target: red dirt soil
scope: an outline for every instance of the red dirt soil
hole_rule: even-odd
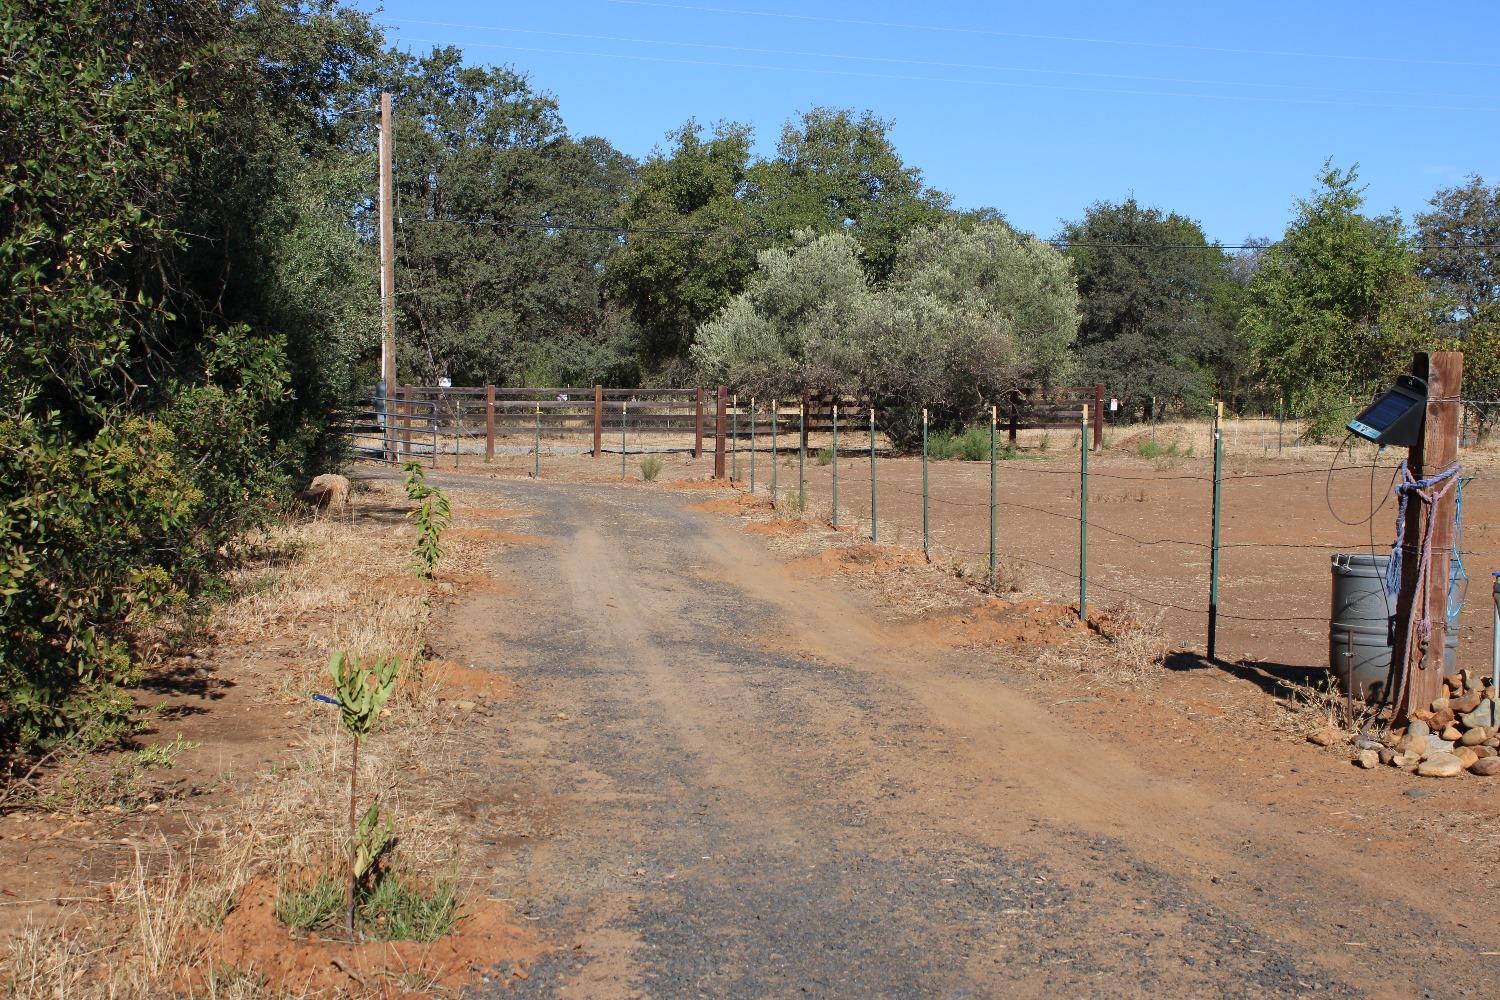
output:
[[[915,641],[925,641],[939,646],[962,647],[1027,644],[1059,647],[1083,631],[1076,617],[1076,607],[1034,600],[1013,601],[991,598],[971,607],[929,615],[909,624],[905,629]]]
[[[433,943],[402,941],[353,944],[293,933],[280,923],[273,910],[278,886],[265,877],[249,883],[221,929],[202,938],[198,961],[184,973],[182,988],[201,990],[212,970],[229,967],[264,979],[270,992],[329,992],[360,986],[387,1000],[430,997],[436,987],[450,992],[477,979],[484,970],[501,969],[509,977],[526,979],[526,966],[544,950],[535,933],[517,923],[508,907],[488,899],[464,908],[453,933]]]
[[[793,560],[788,568],[796,574],[814,576],[838,573],[855,574],[872,574],[888,572],[906,567],[924,565],[925,561],[919,552],[893,547],[870,544],[857,544],[826,549],[816,554]]]
[[[490,671],[472,668],[450,660],[424,664],[423,673],[425,681],[446,692],[467,693],[495,700],[511,699],[515,692],[515,686],[512,680],[506,676]]]
[[[773,519],[769,521],[753,523],[746,525],[745,530],[752,534],[768,536],[784,536],[804,533],[808,527],[807,522],[792,520]]]
[[[546,544],[546,540],[537,535],[507,532],[486,528],[454,527],[449,530],[451,535],[458,538],[512,545],[537,545]]]
[[[754,511],[773,509],[770,500],[741,493],[733,496],[691,504],[688,509],[712,513],[731,514],[744,514]]]

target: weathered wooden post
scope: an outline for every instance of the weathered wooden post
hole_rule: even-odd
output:
[[[493,462],[495,453],[495,386],[486,384],[485,391],[486,419],[486,462]]]
[[[594,419],[593,454],[596,459],[602,456],[603,403],[603,385],[595,384],[594,389]]]
[[[1096,451],[1101,447],[1102,441],[1104,418],[1104,388],[1102,384],[1094,384],[1094,415],[1093,438],[1093,447]]]
[[[720,385],[717,391],[714,478],[724,480],[726,473],[727,398],[727,386]]]
[[[1447,624],[1447,594],[1450,581],[1450,559],[1456,507],[1456,489],[1451,481],[1431,487],[1428,496],[1436,496],[1435,504],[1413,490],[1409,498],[1404,533],[1401,542],[1401,577],[1397,599],[1391,682],[1397,699],[1394,704],[1395,722],[1402,725],[1416,711],[1428,709],[1441,693]],[[1419,481],[1447,470],[1457,462],[1460,401],[1464,360],[1461,352],[1418,352],[1413,359],[1412,373],[1428,384],[1423,436],[1417,446],[1409,449],[1408,468],[1412,480]],[[1425,643],[1415,626],[1424,619],[1429,627]],[[1430,549],[1422,543],[1425,535]]]
[[[695,443],[693,456],[696,460],[702,456],[704,430],[704,389],[700,386],[696,391],[696,410]]]

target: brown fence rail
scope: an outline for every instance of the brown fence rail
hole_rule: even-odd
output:
[[[806,446],[809,436],[831,434],[836,419],[842,433],[863,434],[870,432],[871,406],[868,397],[811,391],[786,400],[767,400],[699,388],[637,389],[603,387],[398,386],[389,399],[374,397],[368,405],[343,415],[352,453],[387,461],[423,458],[433,461],[451,445],[455,462],[464,454],[480,454],[474,443],[482,440],[484,460],[492,462],[504,439],[522,439],[527,450],[540,450],[542,439],[579,438],[579,448],[597,456],[618,452],[676,451],[702,455],[707,437],[719,470],[723,455],[751,436],[770,432],[772,410],[787,447]],[[1014,393],[999,409],[1013,441],[1019,429],[1076,427],[1082,406],[1091,405],[1094,427],[1093,446],[1100,445],[1103,408],[1103,386]]]

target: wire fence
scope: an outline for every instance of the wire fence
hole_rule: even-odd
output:
[[[1220,450],[1147,459],[1115,453],[1091,469],[1082,425],[1065,453],[1005,450],[999,429],[989,461],[941,461],[894,453],[882,440],[867,411],[852,413],[810,454],[799,438],[798,412],[755,413],[753,436],[742,426],[731,439],[731,476],[736,485],[873,542],[919,547],[934,560],[971,564],[969,574],[1050,593],[1087,615],[1089,594],[1159,615],[1174,638],[1219,655],[1308,667],[1328,665],[1332,559],[1339,553],[1390,554],[1396,513],[1390,498],[1398,464],[1372,447],[1315,450],[1281,462],[1252,454],[1267,445],[1239,438],[1240,456],[1229,460],[1232,420],[1224,420]],[[1476,667],[1487,664],[1488,598],[1465,603],[1463,581],[1500,566],[1500,553],[1488,531],[1500,509],[1472,470],[1463,482],[1465,516],[1480,527],[1481,543],[1455,548],[1461,581],[1453,596],[1461,656]],[[779,440],[774,447],[765,432],[774,419]]]

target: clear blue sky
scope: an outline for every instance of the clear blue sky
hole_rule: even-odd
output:
[[[1225,4],[1202,2],[901,3],[894,0],[681,0],[554,0],[527,4],[479,0],[362,0],[401,48],[424,53],[436,43],[458,44],[472,63],[513,65],[557,98],[572,133],[601,135],[628,154],[644,156],[685,119],[742,121],[755,127],[762,152],[771,149],[784,120],[815,105],[868,109],[895,121],[894,138],[903,157],[964,208],[994,205],[1021,227],[1047,236],[1097,199],[1136,199],[1200,219],[1210,237],[1232,244],[1247,236],[1278,236],[1329,155],[1342,167],[1358,162],[1372,210],[1398,208],[1409,220],[1436,190],[1476,172],[1500,181],[1500,58],[1488,43],[1487,4],[1304,1]]]

